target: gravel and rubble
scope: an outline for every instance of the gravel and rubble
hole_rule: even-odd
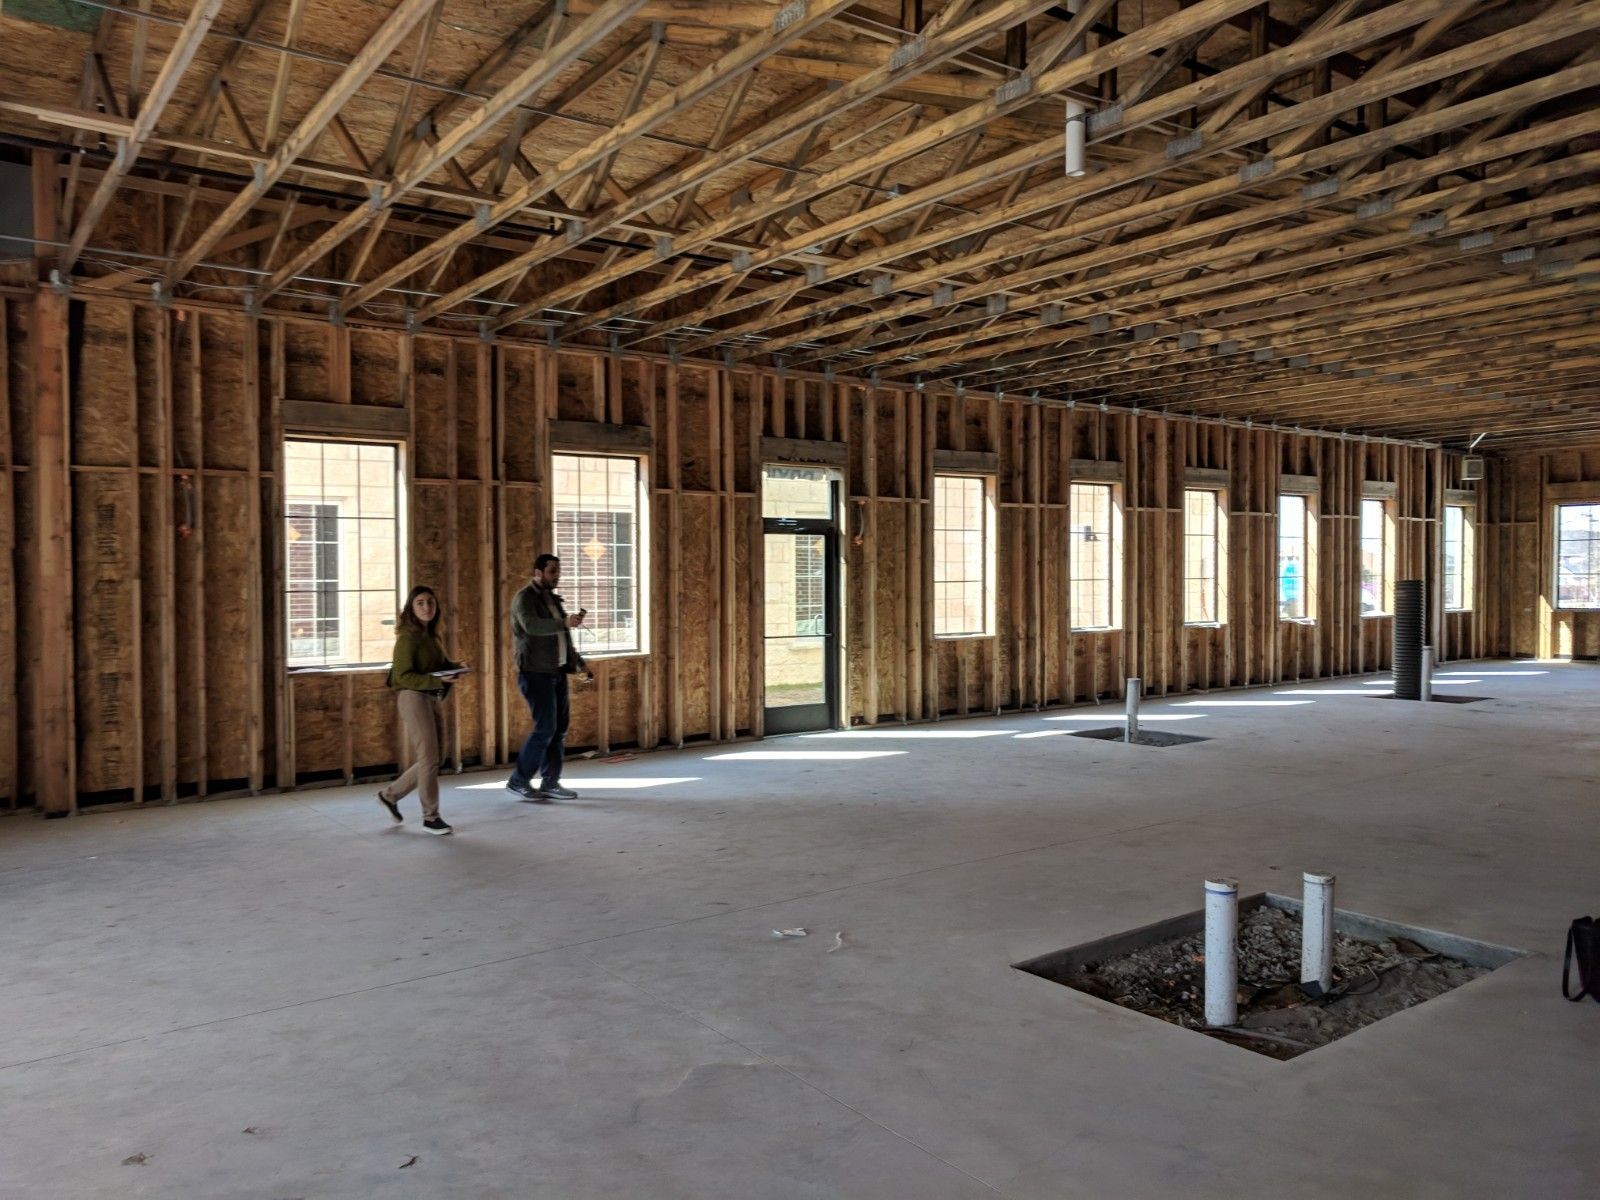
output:
[[[1299,987],[1301,937],[1298,919],[1281,910],[1265,906],[1241,915],[1238,934],[1239,1018],[1236,1027],[1205,1031],[1277,1058],[1291,1058],[1487,974],[1487,969],[1436,954],[1404,937],[1371,941],[1335,934],[1333,987],[1327,996],[1311,998]],[[1204,935],[1199,932],[1087,966],[1060,981],[1090,994],[1188,1028],[1203,1029]]]

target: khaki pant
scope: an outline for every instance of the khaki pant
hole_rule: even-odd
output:
[[[414,789],[418,791],[425,821],[438,817],[438,778],[443,737],[443,717],[442,702],[416,690],[399,690],[398,695],[398,708],[408,744],[413,754],[413,762],[409,769],[383,791],[391,801],[399,801]]]

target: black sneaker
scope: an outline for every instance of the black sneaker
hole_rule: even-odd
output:
[[[452,827],[440,818],[436,817],[423,821],[423,828],[433,835],[450,835],[453,831]]]
[[[540,790],[545,797],[555,800],[567,800],[576,799],[579,794],[573,790],[563,787],[558,784],[543,784]]]
[[[387,810],[395,822],[399,823],[403,823],[403,816],[398,807],[398,803],[390,799],[381,791],[377,795],[377,799]]]
[[[548,798],[540,791],[528,783],[509,779],[506,785],[507,790],[519,796],[526,803],[549,803]]]

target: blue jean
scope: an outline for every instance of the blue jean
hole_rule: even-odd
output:
[[[559,784],[563,766],[565,737],[569,721],[569,691],[567,674],[548,672],[518,672],[518,687],[528,704],[534,720],[534,727],[520,750],[510,784],[528,784],[537,776],[546,787]]]

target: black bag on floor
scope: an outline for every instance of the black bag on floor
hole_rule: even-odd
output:
[[[1571,1001],[1579,1001],[1586,995],[1600,1003],[1600,923],[1591,917],[1585,916],[1574,920],[1569,928],[1564,959],[1562,988],[1564,997]],[[1576,958],[1579,989],[1576,994],[1570,994],[1569,977],[1574,958]]]

